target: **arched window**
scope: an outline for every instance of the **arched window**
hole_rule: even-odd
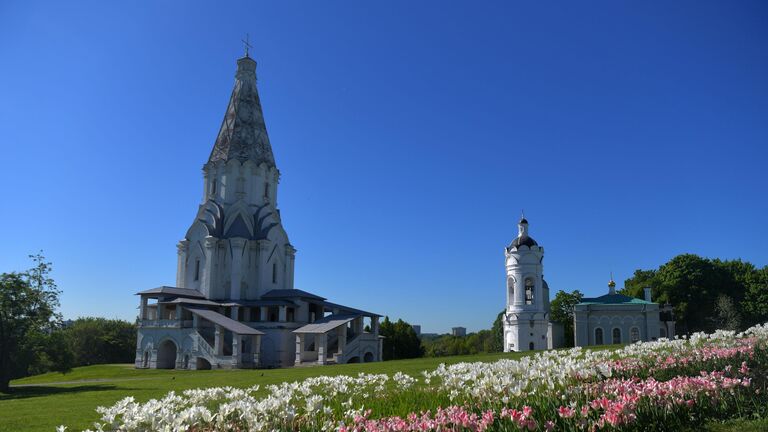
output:
[[[194,280],[197,281],[199,280],[200,268],[200,260],[196,258],[195,265]]]
[[[533,279],[529,278],[525,280],[525,304],[533,304],[534,290],[534,283]]]
[[[601,345],[604,343],[603,338],[603,329],[601,328],[596,328],[595,331],[595,345]]]
[[[217,185],[217,181],[218,180],[214,179],[211,184],[211,189],[210,191],[211,195],[215,195],[216,193]]]
[[[633,326],[630,330],[630,342],[632,343],[636,342],[640,340],[640,332],[638,328]]]
[[[620,344],[621,342],[621,330],[618,328],[614,328],[612,331],[612,343],[615,344]]]
[[[534,343],[532,342],[529,343],[529,348],[530,350],[534,350]]]
[[[269,195],[269,182],[265,183],[264,192],[264,197],[268,197]]]

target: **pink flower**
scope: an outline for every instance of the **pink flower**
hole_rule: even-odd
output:
[[[530,417],[533,412],[533,410],[529,405],[528,407],[527,405],[523,407],[523,416],[526,418]]]
[[[742,362],[739,372],[744,375],[748,374],[750,370],[746,362]]]
[[[551,432],[554,428],[555,426],[554,422],[550,420],[547,420],[544,425],[547,432]]]
[[[572,408],[563,406],[558,407],[558,415],[562,418],[570,418],[574,416],[575,412],[576,411]]]

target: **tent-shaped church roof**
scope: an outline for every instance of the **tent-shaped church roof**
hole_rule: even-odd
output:
[[[275,162],[263,115],[259,96],[256,85],[256,61],[246,55],[237,61],[238,68],[235,76],[236,80],[222,124],[210,156],[208,162],[227,161],[235,158],[241,162],[249,160],[259,164],[263,162],[271,166],[275,166]]]

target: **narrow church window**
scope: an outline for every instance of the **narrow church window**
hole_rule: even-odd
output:
[[[264,197],[268,197],[269,195],[269,182],[265,183],[264,193]]]
[[[529,343],[529,348],[530,350],[534,350],[534,343],[532,342]]]
[[[216,194],[217,185],[217,181],[215,178],[212,182],[211,187],[211,194],[214,195]]]
[[[197,281],[199,280],[200,263],[200,259],[196,259],[195,266],[194,280]]]
[[[621,342],[621,330],[618,328],[614,328],[612,331],[612,343],[615,344],[620,344]]]
[[[277,267],[276,263],[273,263],[272,272],[272,283],[277,283]]]
[[[534,283],[532,279],[526,279],[525,282],[525,304],[533,304],[533,297]]]
[[[603,340],[603,330],[602,328],[599,328],[595,329],[595,345],[601,345],[604,343]]]
[[[633,326],[630,330],[630,340],[632,343],[636,342],[640,340],[640,332],[638,328]]]

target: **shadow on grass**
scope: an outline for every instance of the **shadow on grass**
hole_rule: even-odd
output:
[[[117,388],[115,385],[84,385],[68,387],[52,386],[39,386],[20,387],[12,387],[9,393],[0,393],[0,401],[8,400],[21,399],[55,395],[60,394],[67,394],[87,392],[93,392],[113,390]],[[134,389],[120,388],[123,390],[129,391]]]

